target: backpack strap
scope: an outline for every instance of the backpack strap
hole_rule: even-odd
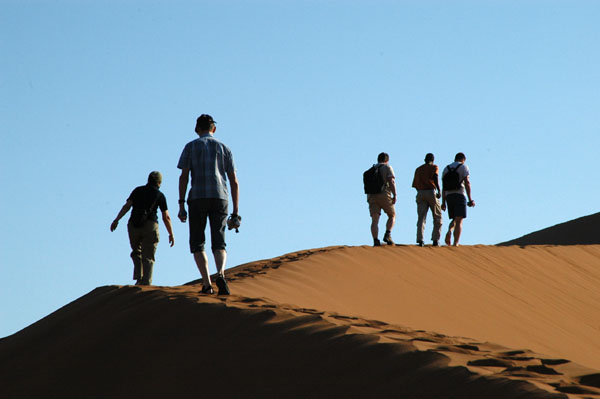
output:
[[[144,211],[148,213],[146,214],[150,214],[150,213],[157,202],[159,198],[161,193],[160,193],[159,189],[157,189],[156,196],[154,200],[150,206],[149,208],[145,208]]]
[[[161,192],[157,189],[157,193],[155,199],[152,204],[148,210],[148,212],[151,212],[153,207],[154,207],[158,200],[160,196]]]
[[[455,168],[451,168],[449,164],[447,167],[448,171],[452,171],[454,172],[458,170],[463,164],[459,163]]]

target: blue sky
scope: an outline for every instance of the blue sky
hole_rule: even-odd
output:
[[[129,284],[132,271],[125,222],[112,234],[108,227],[133,188],[144,183],[150,170],[164,173],[163,189],[173,216],[176,245],[170,249],[163,225],[153,280],[156,285],[178,285],[200,277],[188,249],[188,227],[175,219],[177,204],[178,158],[184,145],[195,138],[194,121],[200,113],[210,113],[218,122],[217,136],[233,150],[241,188],[240,212],[244,221],[239,234],[228,234],[229,267],[293,251],[324,246],[370,244],[369,217],[360,177],[381,151],[389,152],[398,187],[397,223],[392,237],[401,244],[415,243],[416,209],[411,175],[429,151],[443,168],[459,150],[466,153],[477,207],[469,212],[462,238],[462,244],[493,244],[598,211],[596,177],[600,116],[600,1],[233,1],[30,1],[4,0],[0,2],[0,152],[3,214],[0,235],[0,337],[12,334],[100,285]]]

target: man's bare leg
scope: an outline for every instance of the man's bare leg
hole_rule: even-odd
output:
[[[230,291],[224,275],[224,271],[227,255],[224,249],[214,250],[213,253],[215,260],[217,271],[216,283],[219,289],[218,295],[230,295]]]
[[[447,233],[445,237],[445,241],[446,245],[450,246],[451,244],[452,233],[454,229],[455,221],[456,220],[452,219],[449,225],[449,228]]]
[[[224,276],[224,270],[226,263],[227,258],[227,254],[225,250],[221,249],[222,250],[217,250],[213,251],[213,254],[215,261],[218,276],[219,275]]]
[[[463,218],[461,217],[456,217],[453,223],[454,223],[454,246],[459,246],[459,242],[462,230],[462,226]]]
[[[395,214],[391,216],[388,215],[388,219],[386,225],[386,229],[387,231],[391,231],[394,226],[395,222]]]
[[[380,217],[380,215],[371,215],[372,220],[371,227],[371,231],[373,239],[376,240],[378,239],[378,225]]]
[[[196,264],[201,274],[203,282],[203,287],[210,287],[212,284],[209,272],[208,263],[208,259],[204,251],[200,251],[193,253]]]
[[[388,218],[386,225],[386,231],[383,237],[383,241],[387,244],[389,245],[393,245],[395,244],[392,239],[391,235],[391,231],[394,226],[395,220],[395,212],[389,212],[388,214],[387,212]]]

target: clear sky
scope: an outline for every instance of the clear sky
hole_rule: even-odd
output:
[[[389,152],[398,187],[397,222],[393,235],[397,243],[415,244],[416,209],[411,178],[427,152],[433,152],[440,167],[450,163],[458,150],[467,154],[476,208],[469,210],[462,238],[462,244],[493,244],[598,211],[600,189],[595,177],[600,143],[600,1],[490,1],[258,0],[252,1],[0,0],[0,166],[2,217],[0,236],[0,337],[12,334],[99,286],[133,283],[125,219],[113,234],[108,227],[134,187],[145,184],[149,171],[158,170],[164,174],[163,187],[174,222],[175,246],[170,249],[163,224],[154,275],[155,285],[179,285],[200,277],[188,248],[188,226],[176,220],[179,170],[175,167],[184,145],[196,137],[193,130],[196,116],[209,112],[218,122],[217,136],[233,150],[240,183],[243,224],[239,234],[228,234],[229,267],[298,250],[334,245],[371,245],[367,207],[361,176],[381,151]]]

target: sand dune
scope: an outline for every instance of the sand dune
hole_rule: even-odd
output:
[[[0,398],[64,397],[68,398],[173,397],[216,395],[223,397],[353,397],[458,398],[600,398],[600,246],[571,246],[493,247],[480,246],[454,248],[382,247],[333,247],[294,253],[229,269],[232,297],[201,296],[198,285],[175,287],[101,287],[14,335],[0,340]]]
[[[600,244],[600,232],[598,226],[600,226],[600,213],[596,213],[540,230],[526,235],[516,239],[499,244],[500,245],[581,245]]]
[[[280,303],[292,303],[300,306],[360,316],[419,329],[486,340],[514,348],[526,348],[551,355],[566,358],[600,370],[600,246],[571,246],[567,247],[535,246],[524,249],[517,247],[462,246],[458,248],[408,247],[380,248],[362,247],[327,249],[287,255],[278,259],[246,265],[230,271],[232,290],[237,294],[252,297],[264,297]]]
[[[333,397],[472,398],[557,398],[566,396],[550,392],[532,376],[540,371],[541,361],[524,352],[513,352],[487,344],[477,347],[462,341],[420,331],[413,331],[379,322],[313,310],[284,306],[263,300],[235,296],[225,299],[197,295],[197,287],[165,288],[103,287],[3,343],[0,394],[8,398],[59,397],[63,398],[186,397],[214,396],[231,398],[248,397],[290,398]],[[563,390],[594,391],[581,385],[580,378],[569,379],[568,386],[554,378]],[[494,375],[498,365],[489,361],[493,358],[516,367],[504,377]],[[469,368],[457,365],[470,361],[476,364]]]

